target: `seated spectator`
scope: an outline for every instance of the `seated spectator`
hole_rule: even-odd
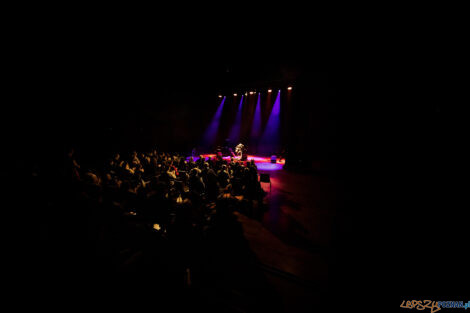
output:
[[[227,166],[224,164],[221,169],[218,173],[218,181],[221,188],[226,188],[229,183],[230,176],[227,169]]]
[[[172,166],[168,169],[167,173],[169,177],[169,178],[174,179],[176,179],[177,178],[175,168]]]
[[[219,192],[218,178],[217,175],[213,169],[209,169],[207,172],[206,179],[207,193],[209,201],[210,200],[216,200]]]
[[[199,175],[201,171],[197,168],[193,168],[190,172],[189,185],[190,191],[197,194],[201,194],[204,193],[205,189],[205,185],[202,179]]]

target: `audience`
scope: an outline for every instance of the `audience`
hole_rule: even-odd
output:
[[[146,153],[133,152],[127,157],[117,153],[96,169],[87,168],[84,164],[79,165],[74,156],[73,150],[68,154],[66,173],[70,188],[74,190],[79,199],[78,203],[83,203],[88,207],[82,211],[99,210],[91,215],[100,219],[93,224],[106,224],[108,229],[113,229],[109,224],[113,218],[137,220],[153,225],[158,224],[158,233],[184,241],[187,234],[194,236],[196,230],[200,230],[199,234],[203,236],[202,230],[207,228],[220,216],[228,215],[227,208],[241,211],[246,214],[251,214],[254,210],[262,207],[262,200],[265,194],[258,181],[257,167],[253,161],[244,163],[233,159],[226,161],[219,157],[211,159],[200,156],[195,162],[192,156],[189,160],[177,154],[161,153],[154,150]],[[120,221],[116,227],[123,227]]]

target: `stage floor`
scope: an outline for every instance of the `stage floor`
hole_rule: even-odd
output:
[[[271,159],[270,157],[266,157],[253,155],[248,155],[247,157],[247,161],[255,160],[254,161],[259,171],[275,171],[282,170],[283,167],[285,163],[285,160],[277,161],[275,162],[277,163],[271,163]],[[215,154],[203,154],[202,156],[205,158],[213,158],[217,155]],[[223,157],[224,160],[230,160],[230,156],[225,156],[227,157]],[[194,161],[195,161],[200,158],[198,157],[193,157]],[[239,158],[235,158],[233,159],[239,160]],[[186,158],[189,160],[190,157]]]

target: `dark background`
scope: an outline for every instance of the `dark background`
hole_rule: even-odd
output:
[[[229,55],[209,57],[186,53],[172,55],[168,53],[158,54],[128,52],[111,53],[107,50],[84,51],[63,49],[35,56],[26,73],[17,73],[27,90],[21,90],[17,100],[16,113],[23,116],[14,127],[29,143],[28,150],[41,158],[51,159],[73,146],[83,160],[101,160],[117,151],[146,150],[154,148],[188,154],[193,147],[197,147],[220,101],[218,95],[223,94],[228,96],[218,139],[218,144],[226,137],[232,124],[237,104],[232,103],[232,95],[234,91],[240,95],[245,91],[256,90],[266,93],[267,88],[282,89],[282,146],[288,149],[290,163],[296,167],[319,170],[335,170],[339,155],[338,150],[346,141],[349,131],[342,121],[346,118],[345,105],[339,101],[341,76],[336,67],[308,58],[271,55],[269,59],[251,55],[233,56]],[[287,85],[294,85],[291,101],[286,103]],[[268,116],[270,108],[263,108],[263,124]],[[242,125],[245,134],[252,125]]]
[[[344,283],[346,292],[353,289],[357,281],[372,277],[369,287],[395,284],[400,295],[456,292],[460,277],[468,277],[461,255],[467,236],[459,205],[455,203],[451,172],[457,170],[452,166],[451,139],[456,137],[442,102],[433,97],[436,93],[421,78],[426,75],[430,81],[439,76],[436,71],[425,71],[415,63],[418,58],[405,57],[401,59],[373,56],[376,47],[358,55],[354,40],[326,54],[304,47],[317,41],[306,35],[286,41],[281,45],[265,38],[262,51],[247,41],[240,50],[227,43],[220,45],[182,39],[176,44],[156,40],[153,46],[103,42],[98,39],[81,41],[38,40],[21,49],[12,63],[14,69],[6,86],[13,94],[4,116],[6,139],[16,153],[13,161],[15,172],[27,175],[35,163],[52,174],[60,168],[67,147],[76,146],[81,160],[98,164],[112,152],[156,146],[163,150],[187,152],[205,129],[219,101],[217,94],[231,93],[232,89],[263,88],[269,85],[294,83],[294,97],[284,136],[293,168],[316,173],[326,172],[335,176],[344,191],[341,209],[351,216],[351,224],[344,228],[337,239],[343,247],[337,268],[338,282]]]

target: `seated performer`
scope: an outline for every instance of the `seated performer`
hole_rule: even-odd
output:
[[[244,150],[244,145],[241,143],[240,143],[236,146],[235,151],[236,155],[241,158],[243,154]]]

